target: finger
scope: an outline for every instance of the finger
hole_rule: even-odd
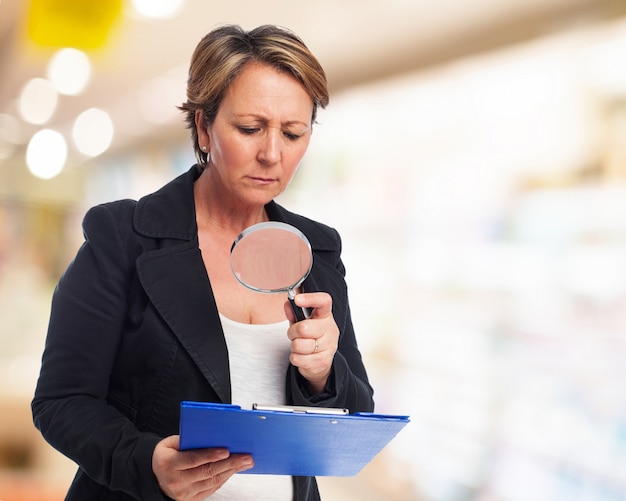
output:
[[[159,442],[155,448],[152,459],[153,471],[161,488],[169,497],[177,499],[195,482],[200,479],[202,465],[209,462],[216,463],[229,457],[229,451],[223,448],[203,449],[184,451],[179,451],[179,436],[169,436]]]
[[[225,459],[213,462],[207,462],[194,469],[194,473],[189,480],[194,481],[200,481],[211,480],[210,485],[222,485],[224,477],[227,478],[233,474],[251,468],[254,464],[252,456],[245,454],[234,454]]]
[[[301,375],[310,383],[319,383],[319,388],[324,386],[331,371],[332,365],[331,361],[327,360],[325,355],[316,354],[314,355],[303,355],[292,353],[290,356],[290,363],[295,367],[297,367]]]
[[[316,328],[315,321],[311,319],[307,319],[302,321],[291,324],[287,331],[287,335],[290,340],[293,341],[300,338],[316,338],[321,335]]]
[[[219,489],[235,474],[253,467],[254,465],[252,458],[248,455],[234,455],[225,460],[215,463],[207,463],[199,468],[203,477],[191,482],[191,490],[201,495],[198,499],[204,499],[211,495]]]
[[[296,354],[303,355],[313,355],[319,353],[323,350],[321,345],[322,341],[321,338],[305,337],[299,337],[291,340],[291,352]]]
[[[253,457],[249,454],[232,454],[231,459],[232,463],[235,473],[249,469],[254,467],[254,461]]]
[[[203,449],[184,451],[179,451],[180,439],[178,435],[173,435],[165,438],[158,443],[153,454],[153,467],[160,471],[171,470],[175,470],[179,471],[193,468],[209,461],[218,461],[229,457],[229,451],[223,448]]]
[[[160,444],[165,447],[169,449],[173,449],[177,451],[179,450],[180,446],[180,436],[178,435],[171,435],[161,440]]]
[[[182,451],[180,455],[180,460],[179,469],[190,469],[202,466],[207,463],[215,463],[229,458],[230,452],[224,448],[209,448],[205,449],[193,449],[195,450]]]
[[[308,308],[312,310],[311,314],[311,318],[323,318],[332,314],[332,298],[327,292],[317,292],[313,293],[301,293],[296,295],[294,299],[297,306],[304,308]]]

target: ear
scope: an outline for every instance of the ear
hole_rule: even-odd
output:
[[[210,137],[207,130],[207,126],[203,117],[202,110],[195,110],[195,124],[198,137],[198,142],[201,148],[205,151],[204,147],[206,147],[206,151],[210,151]]]
[[[205,128],[205,125],[204,120],[202,116],[202,110],[196,110],[195,113],[195,122],[196,128],[200,127]]]

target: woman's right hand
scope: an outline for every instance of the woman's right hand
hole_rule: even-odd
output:
[[[202,501],[218,490],[233,474],[253,467],[253,461],[251,456],[247,454],[230,454],[228,450],[223,448],[213,448],[179,451],[179,435],[173,435],[164,439],[158,443],[154,451],[152,461],[152,467],[160,487],[164,494],[177,501]]]

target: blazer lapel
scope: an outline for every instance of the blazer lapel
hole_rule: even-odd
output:
[[[223,402],[230,402],[231,395],[227,347],[225,341],[217,308],[197,242],[193,241],[172,247],[168,247],[146,253],[140,256],[137,261],[137,268],[140,280],[149,298]]]

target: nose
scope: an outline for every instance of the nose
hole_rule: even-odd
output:
[[[261,163],[269,165],[277,163],[281,157],[281,137],[282,131],[278,129],[268,128],[261,141],[257,157]]]

